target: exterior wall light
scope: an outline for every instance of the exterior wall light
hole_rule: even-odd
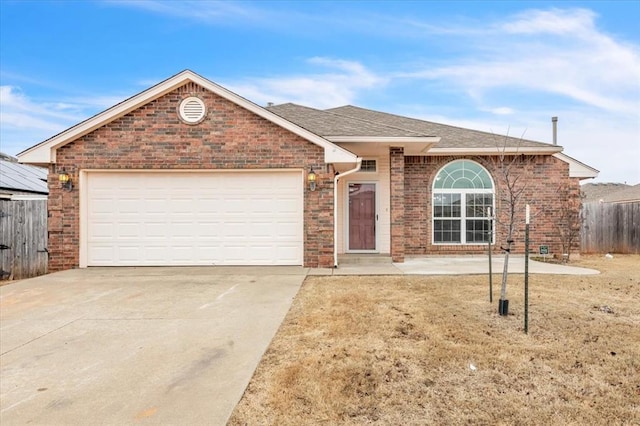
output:
[[[63,169],[61,173],[59,173],[59,181],[61,185],[62,189],[66,190],[67,191],[71,191],[73,188],[73,183],[70,176],[66,171],[63,167]]]
[[[309,184],[309,187],[310,191],[315,191],[316,189],[316,182],[317,176],[313,169],[314,168],[311,168],[307,176],[307,180]]]

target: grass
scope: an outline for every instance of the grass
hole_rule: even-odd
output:
[[[230,419],[230,425],[276,424],[281,425],[320,424],[578,424],[640,424],[640,256],[616,256],[612,259],[585,256],[573,265],[600,269],[603,274],[592,276],[531,275],[530,282],[529,334],[523,333],[523,275],[510,276],[508,291],[510,316],[502,317],[497,313],[499,275],[494,278],[494,304],[488,302],[488,276],[442,276],[308,277],[287,316]]]

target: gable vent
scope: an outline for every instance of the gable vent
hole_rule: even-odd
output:
[[[196,97],[188,97],[181,101],[179,108],[179,112],[180,118],[184,121],[189,124],[196,124],[200,122],[204,117],[206,113],[206,108],[203,101]]]

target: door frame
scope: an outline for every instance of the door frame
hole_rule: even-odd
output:
[[[345,245],[344,250],[345,253],[379,253],[380,244],[379,243],[379,206],[380,202],[379,191],[379,182],[376,180],[349,180],[345,182],[344,213],[345,226],[343,228]],[[350,232],[349,201],[349,184],[370,184],[374,185],[375,199],[375,215],[374,219],[375,227],[375,235],[374,239],[375,243],[375,248],[371,250],[355,250],[349,249],[350,245],[349,236]]]

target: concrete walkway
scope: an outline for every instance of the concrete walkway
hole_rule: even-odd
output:
[[[429,257],[414,257],[406,258],[404,263],[349,264],[341,265],[336,269],[311,269],[308,275],[450,275],[489,274],[489,264],[487,256],[467,256],[451,257],[431,256]],[[571,266],[529,260],[529,274],[590,275],[601,273],[596,270]],[[525,260],[524,256],[515,256],[511,255],[509,261],[509,274],[520,274],[524,273]],[[492,273],[497,274],[502,273],[504,262],[504,256],[492,256]]]

